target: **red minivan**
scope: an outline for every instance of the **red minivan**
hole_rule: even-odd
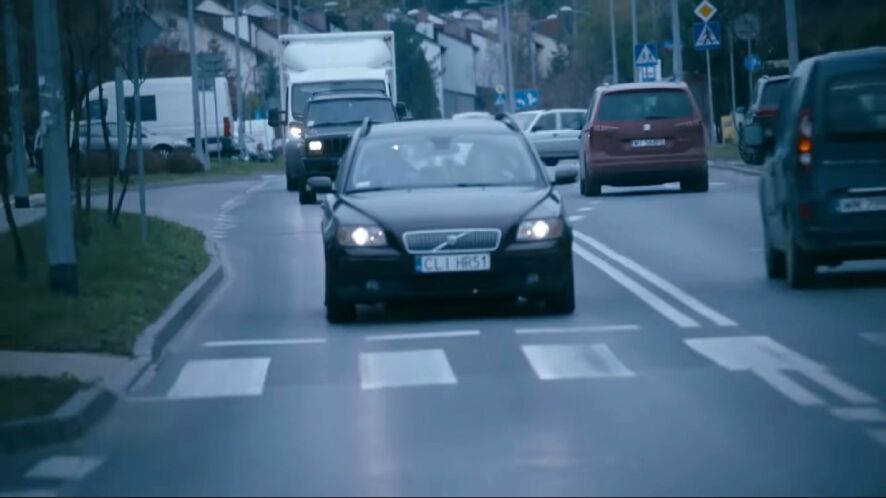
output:
[[[580,179],[581,193],[586,196],[600,196],[602,185],[653,185],[679,181],[683,191],[703,192],[708,190],[708,169],[703,125],[699,110],[686,84],[658,82],[621,84],[598,87],[593,96],[581,137]]]

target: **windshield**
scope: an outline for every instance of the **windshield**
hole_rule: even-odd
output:
[[[650,91],[631,91],[605,94],[602,99],[599,110],[598,119],[602,122],[682,118],[692,118],[694,113],[687,93],[682,90],[654,90]]]
[[[780,80],[776,81],[768,82],[764,87],[760,103],[760,106],[778,106],[781,99],[788,87],[789,80]]]
[[[307,102],[310,98],[316,94],[326,92],[355,91],[377,91],[382,93],[386,92],[385,82],[377,80],[361,80],[357,81],[343,81],[297,84],[292,85],[291,92],[291,111],[293,116],[304,113]]]
[[[514,115],[514,119],[522,130],[528,130],[532,122],[539,113],[519,113]]]
[[[879,72],[862,72],[848,75],[834,79],[829,85],[828,96],[827,131],[832,135],[850,136],[855,135],[868,135],[875,136],[881,139],[886,139],[886,76]]]
[[[396,121],[396,117],[390,101],[383,99],[354,99],[350,100],[334,100],[313,102],[309,104],[306,116],[306,126],[311,127],[334,126],[361,123],[367,116],[373,123],[383,123]]]
[[[347,190],[352,191],[388,189],[439,188],[466,186],[506,186],[543,184],[542,176],[529,149],[519,137],[509,134],[494,134],[485,133],[470,135],[445,135],[375,139],[369,138],[361,141],[350,175]]]

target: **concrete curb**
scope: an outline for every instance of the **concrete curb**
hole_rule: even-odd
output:
[[[11,451],[64,442],[78,438],[84,434],[133,386],[148,368],[159,360],[166,347],[202,305],[223,282],[225,275],[219,251],[215,242],[207,237],[205,247],[211,258],[209,265],[170,305],[157,320],[140,334],[133,349],[133,359],[112,378],[76,394],[51,415],[26,419],[0,425],[0,449]]]
[[[751,176],[762,176],[763,170],[759,167],[747,166],[737,163],[713,161],[709,161],[709,166],[718,169],[731,171]]]

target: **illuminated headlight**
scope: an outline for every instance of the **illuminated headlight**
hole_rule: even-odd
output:
[[[357,227],[341,227],[338,229],[337,238],[339,244],[346,247],[382,247],[387,245],[386,237],[382,229],[376,226],[359,226]]]
[[[552,218],[548,219],[544,219],[528,220],[524,221],[519,225],[516,240],[519,241],[538,241],[558,238],[562,234],[563,228],[563,223],[561,219],[557,218]]]
[[[323,147],[322,141],[317,140],[313,140],[309,142],[308,143],[308,150],[311,152],[318,153],[322,151]]]
[[[302,130],[300,127],[296,126],[291,126],[289,129],[290,136],[295,139],[301,139],[302,135]]]

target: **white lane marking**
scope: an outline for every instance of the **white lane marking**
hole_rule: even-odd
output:
[[[588,212],[593,210],[595,208],[590,206],[588,207],[583,207],[578,209],[579,212]]]
[[[867,404],[876,403],[877,399],[861,391],[841,380],[829,372],[826,367],[786,347],[767,336],[740,336],[685,339],[687,346],[729,371],[750,371],[755,373],[772,386],[797,403],[803,405],[822,404],[823,401],[787,376],[782,374],[786,371],[797,372],[824,389],[850,403],[857,404]]]
[[[393,341],[410,340],[431,339],[452,338],[476,336],[480,335],[480,330],[462,330],[458,331],[449,331],[435,332],[392,334],[374,335],[366,336],[366,341],[374,342],[379,341]]]
[[[795,403],[801,406],[815,406],[824,404],[823,400],[801,385],[780,371],[774,369],[770,370],[762,369],[752,370],[758,377],[765,381],[768,385],[776,390]]]
[[[574,222],[579,221],[585,218],[585,216],[581,215],[571,215],[573,216],[569,216],[568,219],[569,221]]]
[[[586,344],[582,345],[522,345],[523,352],[539,379],[548,380],[589,378],[624,378],[635,377],[635,373],[628,369],[612,352],[605,344]]]
[[[709,185],[712,186],[721,186],[728,185],[728,183],[724,182],[709,182]]]
[[[290,346],[307,345],[326,344],[326,338],[304,338],[302,339],[267,339],[245,340],[233,340],[211,341],[206,342],[201,346],[212,348],[237,347],[268,346]]]
[[[433,349],[429,350],[416,350],[392,352],[361,353],[359,359],[359,369],[361,380],[361,389],[366,390],[373,390],[389,388],[440,385],[452,385],[457,384],[457,380],[450,366],[445,353],[442,349]]]
[[[867,433],[871,439],[880,444],[886,446],[886,430],[878,429],[876,430],[868,430]]]
[[[875,423],[886,423],[886,411],[876,407],[842,407],[831,409],[831,413],[836,417],[842,420],[850,422]]]
[[[186,363],[175,383],[166,395],[170,399],[192,399],[222,397],[249,396],[257,396],[262,394],[267,373],[271,358],[237,358],[235,359],[221,359],[191,360]]]
[[[609,332],[630,331],[639,330],[641,326],[634,324],[627,324],[623,325],[582,326],[570,327],[525,328],[514,329],[516,334],[527,334],[525,335],[536,334],[565,333],[596,333]]]
[[[886,333],[861,333],[860,336],[864,339],[873,344],[886,349]]]
[[[30,469],[25,475],[26,478],[31,479],[72,480],[78,480],[83,478],[96,469],[102,464],[102,459],[92,457],[70,456],[60,456],[56,455],[42,460]]]
[[[700,326],[698,322],[675,308],[621,271],[577,244],[573,244],[573,252],[580,257],[598,268],[665,317],[675,323],[679,328],[692,328]]]
[[[577,231],[573,231],[574,236],[606,256],[632,271],[683,304],[711,321],[715,324],[722,327],[733,327],[738,325],[736,322],[721,314],[687,293],[636,262],[616,252],[592,237]]]
[[[26,498],[53,497],[58,496],[58,492],[54,490],[37,488],[31,489],[24,489],[0,492],[0,498],[10,498],[17,497]]]

